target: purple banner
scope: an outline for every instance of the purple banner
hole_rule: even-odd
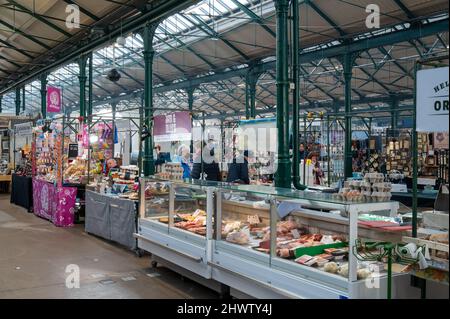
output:
[[[179,141],[184,141],[191,140],[192,126],[191,120],[191,116],[189,112],[175,112],[170,114],[164,115],[159,115],[154,117],[154,129],[153,127],[154,141],[156,142]]]
[[[77,192],[77,188],[73,187],[57,187],[53,184],[49,182],[33,178],[33,206],[34,214],[50,221],[57,226],[64,227],[71,227],[74,223],[74,212]]]
[[[59,113],[61,110],[61,103],[62,105],[61,98],[61,91],[59,88],[48,86],[47,89],[47,112],[50,113]]]

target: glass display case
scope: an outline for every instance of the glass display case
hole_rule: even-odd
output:
[[[239,185],[222,187],[218,190],[215,235],[212,257],[212,266],[222,271],[221,279],[238,291],[260,298],[283,297],[288,298],[386,298],[387,293],[385,264],[378,262],[358,262],[354,253],[357,239],[377,241],[401,242],[401,232],[391,232],[387,230],[358,227],[358,217],[362,214],[370,214],[396,215],[398,202],[376,202],[367,200],[353,201],[338,200],[336,196],[328,194],[281,189],[271,187]],[[399,285],[408,285],[406,277],[394,274],[394,282]],[[380,289],[367,289],[367,282],[380,282]]]
[[[167,261],[190,271],[205,278],[211,278],[211,269],[207,263],[211,250],[209,246],[212,239],[212,228],[213,198],[214,194],[212,185],[207,182],[196,181],[188,182],[167,181],[156,178],[142,178],[140,182],[140,212],[138,241],[141,248],[152,253],[152,257],[159,257]]]
[[[141,199],[138,244],[141,249],[151,252],[152,256],[176,266],[175,271],[187,270],[195,275],[229,287],[234,296],[250,296],[260,298],[387,298],[387,278],[385,260],[377,262],[357,262],[358,240],[400,243],[407,227],[399,231],[392,231],[388,229],[365,227],[373,219],[393,220],[399,207],[398,201],[376,201],[361,197],[350,201],[334,195],[308,191],[300,191],[257,185],[233,185],[225,183],[202,181],[165,181],[155,178],[141,179]],[[409,294],[409,277],[405,274],[396,273],[404,266],[396,265],[392,279],[395,297],[399,297],[398,292]]]

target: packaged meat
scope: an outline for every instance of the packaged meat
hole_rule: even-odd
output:
[[[223,232],[226,236],[227,235],[232,232],[235,231],[239,230],[241,227],[241,222],[239,221],[234,221],[236,222],[232,222],[226,223]]]
[[[240,231],[234,231],[236,232],[229,233],[226,238],[226,241],[242,245],[248,244],[250,240],[249,236],[244,232]]]
[[[333,259],[333,256],[330,254],[322,253],[324,254],[317,255],[314,257],[324,259],[328,260],[328,261]]]
[[[320,258],[316,256],[315,259],[316,257],[316,262],[318,267],[322,267],[323,266],[329,262],[329,260],[321,258]]]
[[[298,258],[294,261],[300,264],[305,264],[312,260],[316,261],[315,260],[315,258],[311,256],[307,255],[303,255]]]

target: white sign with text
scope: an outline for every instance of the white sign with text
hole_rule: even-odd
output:
[[[445,67],[432,69],[422,70],[417,72],[416,100],[417,114],[417,132],[449,132],[449,68]]]

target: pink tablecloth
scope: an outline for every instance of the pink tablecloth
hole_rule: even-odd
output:
[[[33,178],[33,206],[34,214],[38,216],[49,220],[57,226],[66,227],[73,226],[74,220],[74,210],[77,192],[77,188],[73,187],[59,187],[51,183],[41,180]]]

